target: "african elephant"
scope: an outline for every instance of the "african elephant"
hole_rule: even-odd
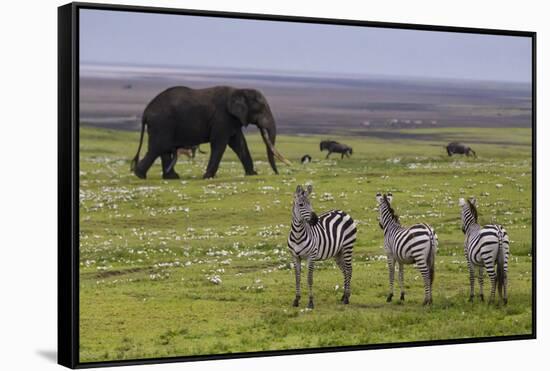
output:
[[[242,163],[246,174],[251,175],[257,174],[253,167],[253,163],[242,128],[252,122],[259,128],[266,147],[268,160],[274,172],[278,173],[274,157],[290,165],[288,161],[275,149],[276,127],[272,113],[266,99],[261,92],[251,89],[240,89],[224,86],[198,89],[180,86],[170,88],[160,93],[148,104],[143,113],[140,143],[136,154],[131,164],[131,170],[140,178],[145,179],[147,172],[157,157],[161,156],[163,179],[176,179],[180,177],[174,170],[178,149],[190,147],[209,142],[211,148],[209,161],[203,178],[210,178],[215,176],[227,144],[235,152]],[[148,151],[140,162],[139,155],[143,140],[145,126],[147,126],[148,138]]]
[[[343,159],[345,154],[349,158],[352,153],[352,148],[348,146],[335,141],[329,140],[325,140],[320,143],[320,149],[321,151],[326,150],[328,151],[326,158],[328,159],[330,154],[333,153],[341,153],[341,156]]]
[[[464,154],[469,157],[471,153],[475,158],[477,157],[475,152],[468,146],[462,143],[456,142],[451,142],[445,147],[449,156],[451,156],[454,154]]]

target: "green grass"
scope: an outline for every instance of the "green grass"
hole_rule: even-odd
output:
[[[277,147],[295,164],[291,167],[279,164],[280,175],[274,175],[266,161],[265,149],[257,132],[247,137],[259,176],[246,177],[235,155],[228,149],[215,179],[201,180],[209,155],[200,155],[192,162],[182,156],[176,168],[182,179],[175,181],[162,181],[158,162],[150,171],[147,180],[140,180],[128,171],[140,133],[80,128],[80,362],[301,348],[523,334],[531,333],[531,220],[531,131],[526,129],[434,129],[409,132],[433,135],[433,140],[380,139],[356,136],[335,138],[353,146],[353,158],[341,160],[336,155],[326,162],[318,144],[321,137],[278,136]],[[358,223],[358,238],[354,251],[351,304],[345,307],[339,303],[343,278],[332,260],[317,264],[314,287],[317,308],[305,311],[306,298],[299,309],[290,306],[294,296],[294,279],[285,242],[289,231],[291,201],[296,185],[312,182],[315,193],[312,202],[317,213],[337,207],[350,213]],[[439,239],[433,307],[422,307],[423,287],[418,271],[410,265],[405,267],[406,302],[384,303],[389,284],[382,246],[383,236],[378,226],[375,196],[377,191],[394,193],[394,206],[403,224],[425,221],[435,227]],[[509,305],[504,307],[468,302],[468,276],[463,254],[458,197],[478,197],[481,224],[496,221],[506,226],[512,240],[509,274]],[[480,158],[448,157],[442,146],[449,140],[477,141],[487,137],[486,143],[472,145]],[[313,156],[315,162],[303,167],[298,160],[305,152]],[[210,281],[216,276],[222,280],[218,285]],[[303,276],[303,298],[308,297]]]

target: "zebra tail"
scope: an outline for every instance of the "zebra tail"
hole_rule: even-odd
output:
[[[430,250],[429,252],[427,261],[429,269],[430,277],[430,284],[432,284],[434,280],[435,272],[435,256],[436,248],[435,233],[432,229],[430,235]]]
[[[500,298],[501,296],[502,298],[502,293],[504,282],[504,256],[502,244],[503,236],[502,231],[499,226],[498,233],[498,239],[497,262],[497,285]]]

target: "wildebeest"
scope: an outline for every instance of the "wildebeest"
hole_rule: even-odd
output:
[[[468,146],[462,143],[456,142],[451,142],[445,147],[449,156],[451,156],[454,154],[464,154],[469,157],[471,153],[475,158],[477,157],[475,152]]]
[[[307,154],[305,155],[301,158],[301,163],[304,164],[311,162],[312,159],[310,155]]]
[[[348,158],[352,153],[352,148],[344,144],[342,144],[338,142],[330,140],[325,140],[320,142],[320,149],[321,151],[326,150],[328,151],[326,158],[328,159],[329,155],[334,152],[335,153],[339,153],[341,154],[341,158],[345,158],[344,157],[345,154]]]

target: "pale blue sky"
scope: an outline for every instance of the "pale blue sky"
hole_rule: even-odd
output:
[[[81,63],[186,66],[257,69],[355,75],[375,75],[527,82],[531,82],[531,39],[526,37],[486,35],[363,27],[233,19],[82,9],[80,15],[80,51]]]

